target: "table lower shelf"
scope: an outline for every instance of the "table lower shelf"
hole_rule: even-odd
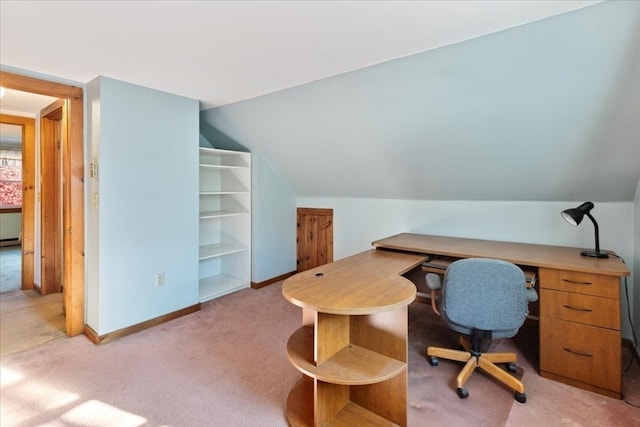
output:
[[[303,375],[303,378],[296,383],[289,394],[287,402],[287,417],[289,422],[292,427],[314,427],[314,380]],[[324,425],[335,427],[352,427],[356,425],[364,425],[374,427],[399,427],[398,424],[393,423],[366,409],[350,401],[338,411],[334,418]]]
[[[303,326],[294,332],[287,343],[287,351],[289,359],[296,368],[307,376],[335,384],[350,385],[361,385],[378,383],[399,375],[406,367],[405,363],[372,351],[354,344],[348,345],[320,365],[316,365],[313,358],[314,332],[312,327]]]

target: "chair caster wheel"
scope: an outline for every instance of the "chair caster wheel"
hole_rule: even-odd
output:
[[[517,371],[517,367],[515,363],[511,362],[507,364],[507,370],[511,373],[516,373]]]
[[[463,388],[457,388],[456,391],[458,395],[461,399],[467,398],[469,395],[467,389]]]
[[[527,397],[525,393],[520,393],[516,391],[514,394],[514,399],[520,403],[526,403]]]
[[[439,362],[439,359],[436,357],[432,356],[428,356],[427,359],[428,359],[428,363],[432,366],[438,366]]]

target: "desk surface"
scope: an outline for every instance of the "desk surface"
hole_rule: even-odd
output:
[[[282,291],[285,298],[292,303],[303,308],[308,308],[318,312],[337,314],[371,314],[409,305],[414,299],[417,292],[413,283],[401,275],[422,263],[427,258],[423,255],[388,251],[379,251],[374,249],[299,273],[285,280]]]
[[[374,248],[399,250],[400,251],[447,256],[458,258],[482,257],[486,258],[503,259],[522,266],[542,267],[617,276],[629,276],[630,272],[624,263],[616,255],[603,259],[592,258],[579,255],[583,248],[543,245],[497,241],[439,236],[407,233],[403,233],[372,242]]]

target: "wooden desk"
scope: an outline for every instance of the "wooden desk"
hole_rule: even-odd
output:
[[[304,375],[290,392],[287,403],[287,416],[291,426],[344,426],[361,425],[376,426],[407,426],[407,325],[408,319],[407,306],[415,299],[416,289],[413,283],[400,275],[420,265],[427,258],[422,255],[388,251],[369,250],[360,254],[302,272],[286,280],[283,285],[283,295],[290,302],[302,308],[302,327],[293,333],[287,344],[287,352],[290,362]]]
[[[403,233],[373,242],[375,248],[430,255],[438,255],[456,258],[481,257],[503,259],[524,267],[537,269],[540,299],[540,374],[545,377],[620,399],[621,389],[620,279],[631,274],[625,264],[615,256],[603,259],[585,257],[580,255],[581,248],[528,244]]]

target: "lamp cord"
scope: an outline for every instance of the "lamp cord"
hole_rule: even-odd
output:
[[[624,281],[625,295],[627,307],[627,313],[633,337],[634,349],[637,349],[638,343],[637,337],[631,315],[629,296],[628,283],[627,276],[624,276]],[[610,253],[615,256],[621,260],[625,264],[626,264],[625,260],[620,256],[612,252]],[[640,359],[638,359],[636,354],[636,359],[640,365]]]
[[[640,365],[640,358],[638,355],[637,347],[638,343],[636,334],[635,330],[631,316],[627,276],[625,276],[624,279],[625,296],[626,300],[628,317],[631,328],[633,339],[633,348],[629,350],[632,352],[631,357],[627,366],[623,371],[623,377],[626,375],[631,367],[634,360]],[[626,396],[622,392],[624,401],[628,404],[635,407],[640,407],[640,405],[629,401]],[[611,251],[610,254],[618,258],[625,264],[627,264],[622,257]]]

